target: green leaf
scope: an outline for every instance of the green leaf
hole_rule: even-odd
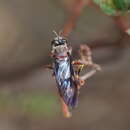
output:
[[[130,35],[130,29],[127,29],[126,33],[129,35]]]
[[[103,11],[105,13],[109,15],[115,16],[120,14],[121,15],[125,13],[130,11],[130,0],[93,0],[99,7],[100,5],[100,7]]]
[[[106,4],[102,4],[101,7],[101,8],[106,14],[111,15],[116,15],[117,12],[116,11],[114,8],[112,8]]]
[[[129,9],[128,8],[128,0],[113,0],[115,7],[116,5],[116,9],[122,10],[121,11]]]

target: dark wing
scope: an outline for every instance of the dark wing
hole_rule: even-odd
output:
[[[69,52],[68,55],[70,60],[70,64],[71,78],[71,82],[74,87],[74,94],[73,99],[72,103],[73,101],[73,106],[76,106],[78,101],[78,95],[79,94],[78,90],[79,92],[77,83],[75,79],[75,73],[72,63],[73,59],[72,61],[72,57]]]

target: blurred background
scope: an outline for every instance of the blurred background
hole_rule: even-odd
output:
[[[79,100],[79,104],[78,108],[74,110],[72,118],[68,119],[64,119],[60,107],[60,103],[57,95],[56,84],[52,76],[52,72],[44,68],[44,65],[51,63],[52,61],[49,55],[51,50],[50,42],[54,36],[51,30],[55,30],[58,32],[63,29],[70,16],[69,11],[74,0],[7,0],[0,0],[0,130],[50,130],[54,129],[59,130],[69,130],[73,129],[78,130],[84,129],[93,130],[130,130],[130,105],[129,101],[130,97],[130,38],[119,29],[112,17],[108,16],[93,8],[86,6],[83,9],[76,22],[76,26],[71,31],[71,32],[67,37],[73,48],[73,53],[77,59],[78,55],[78,50],[80,43],[88,44],[92,49],[94,62],[101,65],[102,71],[90,78],[81,90]],[[127,16],[128,20],[127,22],[130,23],[130,16]]]

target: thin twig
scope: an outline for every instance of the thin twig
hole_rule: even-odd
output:
[[[84,6],[85,6],[85,4],[84,0],[75,0],[75,1],[72,6],[73,7],[71,11],[70,13],[69,11],[70,14],[67,21],[64,26],[63,29],[63,36],[67,36],[71,33],[69,32],[73,32],[72,31],[75,27],[77,20],[80,15],[82,11]]]
[[[91,70],[91,71],[87,73],[82,76],[80,76],[81,81],[82,80],[86,80],[92,76],[98,71],[95,70]]]

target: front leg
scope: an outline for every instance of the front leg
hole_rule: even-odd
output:
[[[48,69],[53,71],[54,69],[53,65],[51,64],[47,64],[49,65],[45,65],[44,68]],[[54,71],[52,74],[53,78],[54,76]]]
[[[51,64],[47,64],[49,65],[45,65],[44,68],[48,69],[53,70],[53,65]]]

